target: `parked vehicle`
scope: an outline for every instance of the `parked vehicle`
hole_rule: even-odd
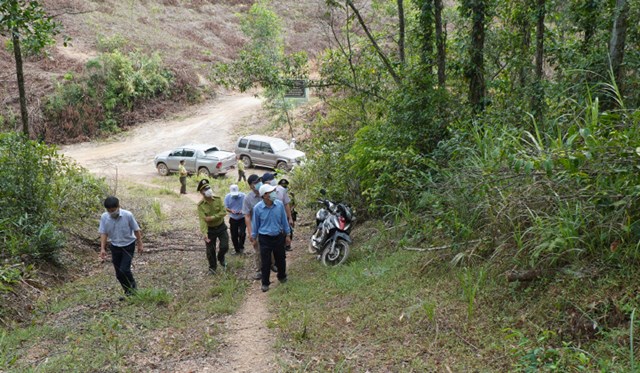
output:
[[[248,167],[256,165],[289,171],[294,167],[302,163],[305,156],[304,152],[292,148],[283,139],[259,135],[252,135],[239,138],[234,152],[239,156],[241,161]]]
[[[191,144],[178,147],[172,150],[161,153],[156,156],[154,160],[155,165],[158,172],[161,176],[166,176],[173,172],[178,171],[179,161],[184,160],[185,162],[184,166],[189,174],[202,174],[206,176],[220,176],[224,175],[237,164],[236,155],[232,152],[219,150],[217,146],[209,144]]]
[[[323,205],[316,213],[316,229],[310,238],[309,251],[316,254],[318,259],[325,265],[329,266],[338,265],[343,263],[348,258],[351,241],[350,234],[352,225],[356,218],[351,208],[347,205],[343,203],[335,203],[325,198],[317,200]],[[321,190],[323,198],[327,191]]]

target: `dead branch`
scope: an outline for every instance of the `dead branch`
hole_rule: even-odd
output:
[[[397,85],[400,86],[402,85],[401,79],[396,72],[391,63],[380,47],[371,33],[360,13],[351,0],[347,0],[347,5],[351,8],[372,45],[385,66]]]
[[[205,249],[204,248],[200,249],[190,248],[186,248],[168,247],[170,248],[166,248],[150,249],[152,250],[146,249],[144,250],[143,254],[150,253],[148,254],[168,251],[177,251],[190,252],[205,251]]]
[[[403,248],[404,250],[413,251],[423,252],[428,251],[434,251],[446,249],[456,246],[469,244],[481,242],[482,241],[486,239],[477,239],[475,240],[468,241],[461,243],[456,243],[445,245],[426,248],[404,247]]]
[[[477,351],[480,349],[474,345],[461,336],[453,327],[452,329],[453,333],[464,342],[475,350]]]
[[[517,270],[511,270],[506,273],[506,278],[508,282],[521,281],[533,281],[538,279],[544,276],[550,272],[540,269],[532,269],[530,270],[519,271]]]

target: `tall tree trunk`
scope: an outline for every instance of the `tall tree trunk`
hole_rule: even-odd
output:
[[[485,17],[486,5],[484,0],[471,0],[471,16],[473,21],[471,37],[470,64],[470,69],[469,73],[470,83],[469,87],[470,95],[469,99],[474,115],[483,111],[485,106],[485,89],[486,91],[484,72],[484,52],[485,30]]]
[[[22,57],[21,50],[20,40],[18,32],[14,30],[12,33],[12,40],[14,52],[15,61],[16,65],[16,71],[19,93],[19,100],[20,104],[21,116],[23,127],[23,132],[28,138],[29,134],[29,127],[27,106],[26,97],[24,78]]]
[[[443,4],[442,0],[434,0],[435,10],[435,29],[436,37],[437,59],[437,66],[438,84],[441,89],[445,88],[446,80],[446,36],[443,25],[442,20]]]
[[[543,113],[544,91],[542,84],[543,77],[544,57],[544,42],[545,24],[544,24],[546,12],[545,5],[545,0],[537,0],[536,5],[537,9],[536,42],[535,67],[535,77],[534,92],[532,96],[532,101],[531,106],[537,122],[541,124],[543,120]]]
[[[611,62],[611,68],[616,82],[620,91],[622,90],[623,76],[623,68],[624,52],[626,41],[627,21],[629,10],[629,3],[625,0],[616,0],[616,6],[615,19],[613,25],[609,49],[609,54]]]
[[[425,71],[431,75],[433,72],[433,48],[434,44],[433,35],[433,0],[417,0],[415,2],[419,9],[419,30],[420,52],[421,61]]]
[[[399,40],[398,42],[399,56],[400,61],[404,66],[405,62],[405,18],[404,11],[403,0],[397,0],[398,9],[399,27]]]
[[[522,51],[521,61],[521,65],[518,72],[518,79],[520,88],[528,87],[529,78],[531,69],[530,58],[531,36],[531,24],[529,16],[530,14],[530,7],[527,0],[524,4],[521,4],[524,8],[523,12],[524,14],[517,22],[520,32],[522,42],[521,53]]]

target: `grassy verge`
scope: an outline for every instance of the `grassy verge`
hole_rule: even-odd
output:
[[[394,239],[383,234],[361,234],[347,265],[336,268],[324,267],[310,255],[291,267],[289,284],[271,294],[276,316],[271,325],[279,331],[281,348],[292,353],[280,362],[287,371],[369,371],[373,372],[472,371],[628,371],[633,365],[630,334],[630,314],[638,303],[636,292],[640,283],[637,270],[607,268],[604,263],[568,268],[531,283],[508,282],[503,273],[490,272],[494,266],[455,267],[449,263],[456,253],[446,251],[414,252],[397,249]],[[372,227],[359,226],[355,230],[372,232]]]

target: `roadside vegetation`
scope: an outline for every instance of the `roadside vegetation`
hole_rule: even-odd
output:
[[[147,55],[138,51],[124,52],[114,47],[88,62],[85,70],[77,76],[72,73],[66,74],[63,81],[57,84],[55,92],[49,96],[44,106],[45,124],[51,133],[46,136],[46,140],[59,142],[71,139],[87,139],[116,133],[135,122],[137,110],[153,110],[153,104],[155,100],[155,115],[163,114],[164,110],[157,104],[167,101],[184,101],[191,104],[198,102],[201,98],[202,92],[189,81],[182,80],[170,69],[164,66],[160,54]]]
[[[638,75],[640,60],[631,51],[640,43],[637,25],[625,22],[639,14],[638,4],[573,1],[567,4],[550,3],[463,1],[455,6],[438,1],[361,2],[329,2],[327,18],[334,41],[317,62],[319,77],[306,75],[305,66],[284,55],[263,70],[252,66],[266,61],[241,59],[220,67],[227,75],[223,81],[239,88],[285,86],[290,79],[305,79],[322,100],[309,109],[297,130],[305,135],[302,144],[309,160],[293,178],[292,185],[302,186],[297,195],[302,201],[314,201],[320,187],[328,189],[332,198],[353,203],[362,225],[354,230],[365,230],[347,267],[332,269],[306,266],[297,274],[306,280],[277,295],[276,304],[291,302],[274,323],[285,337],[284,345],[300,361],[296,369],[349,371],[362,369],[419,371],[437,366],[459,370],[479,369],[529,371],[634,371],[638,342],[634,315],[640,301],[636,295],[639,231],[638,165],[640,158]],[[269,2],[260,1],[253,5],[268,15]]]

